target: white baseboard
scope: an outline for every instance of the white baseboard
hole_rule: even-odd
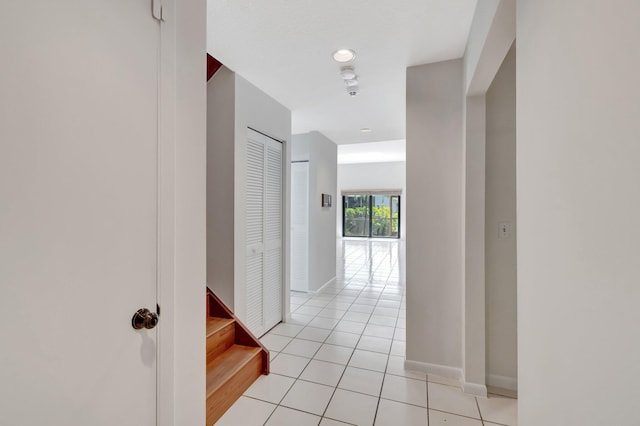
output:
[[[463,376],[461,368],[440,365],[408,360],[405,360],[404,365],[406,369],[425,372],[429,374],[455,379],[461,383],[461,387],[464,393],[476,396],[485,397],[487,396],[487,389],[485,385],[463,381]]]
[[[487,374],[487,385],[501,388],[509,390],[517,391],[517,378],[510,377],[491,374]]]
[[[301,293],[314,295],[319,293],[325,289],[328,286],[335,283],[337,277],[335,276],[332,278],[315,291],[307,289],[306,291],[304,290],[292,288],[291,291]]]
[[[328,286],[336,282],[336,276],[335,276],[332,278],[324,284],[317,290],[313,291],[311,291],[308,293],[316,294],[320,293],[323,290]]]
[[[404,365],[406,369],[425,372],[429,374],[437,375],[443,377],[456,379],[460,381],[462,376],[462,372],[461,368],[452,367],[409,360],[405,360]]]
[[[480,384],[468,382],[462,382],[462,389],[464,393],[480,397],[487,398],[487,388],[484,384]]]

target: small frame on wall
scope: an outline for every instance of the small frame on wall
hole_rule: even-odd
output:
[[[332,205],[332,196],[328,194],[322,194],[322,207],[331,207]]]

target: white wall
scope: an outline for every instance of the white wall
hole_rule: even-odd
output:
[[[468,40],[464,57],[465,77],[465,93],[469,96],[484,95],[492,81],[503,59],[510,48],[515,34],[515,0],[481,0],[477,5]]]
[[[235,210],[234,206],[235,192],[234,180],[235,172],[235,74],[223,65],[207,84],[207,279],[207,284],[224,303],[233,309],[234,303],[234,226]]]
[[[515,36],[515,5],[513,0],[479,2],[463,60],[411,67],[407,72],[407,186],[412,195],[408,203],[407,221],[412,233],[407,235],[407,364],[412,367],[461,379],[464,391],[481,396],[486,396],[485,213],[485,166],[486,93]]]
[[[462,308],[463,320],[462,332],[463,336],[462,382],[464,391],[482,396],[486,396],[486,366],[485,293],[485,258],[484,254],[485,236],[485,172],[486,103],[484,95],[465,96],[463,133],[465,137],[463,147],[464,171],[464,219],[462,224],[464,235],[463,243],[464,265]]]
[[[274,138],[285,142],[283,147],[284,159],[283,170],[285,174],[284,191],[285,206],[283,206],[284,220],[283,226],[284,238],[283,252],[284,256],[283,275],[284,283],[283,306],[286,314],[290,297],[285,297],[289,291],[289,265],[290,257],[288,244],[290,233],[290,168],[285,166],[290,163],[291,147],[291,112],[277,101],[240,76],[236,73],[235,136],[235,205],[235,219],[234,230],[235,240],[244,244],[235,244],[234,263],[235,269],[234,274],[236,283],[242,283],[235,286],[234,296],[235,302],[235,312],[241,320],[246,318],[246,286],[245,288],[246,260],[244,216],[245,212],[245,168],[247,128],[250,127]]]
[[[164,113],[175,112],[175,129],[168,114],[163,130],[169,135],[175,134],[175,176],[165,175],[164,179],[175,179],[175,216],[165,218],[175,225],[175,257],[173,281],[170,286],[175,296],[173,311],[174,358],[161,361],[160,387],[173,385],[173,405],[169,406],[166,400],[159,399],[161,417],[166,412],[165,418],[159,419],[159,425],[194,425],[203,424],[205,420],[205,376],[203,372],[206,351],[204,338],[206,302],[205,293],[206,271],[206,99],[204,71],[206,67],[206,3],[198,0],[163,2],[169,17],[175,17],[175,36],[163,38],[163,43],[176,51],[174,69],[175,75],[175,110],[169,110]],[[162,371],[168,371],[171,361],[173,378],[162,375]],[[170,108],[170,104],[163,107]]]
[[[245,149],[248,126],[284,142],[284,165],[290,164],[291,114],[289,110],[236,73],[222,67],[208,83],[208,122],[207,137],[208,181],[207,194],[208,252],[207,283],[235,313],[241,319],[246,318],[245,266],[244,223],[245,201]],[[284,263],[283,268],[285,292],[289,289],[289,253],[288,249],[290,205],[290,169],[284,166],[285,177],[284,235]],[[284,298],[285,312],[288,305],[288,298]]]
[[[638,84],[640,24],[640,3],[635,0],[600,1],[588,0],[519,0],[517,11],[517,194],[518,234],[518,347],[519,426],[565,426],[638,425],[638,379],[640,375],[640,268],[640,192],[637,187],[640,180],[640,88]]]
[[[516,204],[516,54],[514,44],[504,61],[486,95],[486,206],[485,227],[486,318],[487,384],[516,390],[517,364],[517,318],[516,243],[517,237]],[[500,222],[510,224],[510,236],[501,239],[498,231]]]
[[[336,217],[335,212],[339,203],[337,194],[335,193],[337,185],[337,145],[319,132],[293,135],[291,161],[309,160],[309,255],[308,259],[309,269],[309,291],[315,291],[336,278],[336,243],[333,231],[336,226]],[[332,196],[332,207],[321,207],[321,194],[328,194]]]
[[[491,25],[494,19],[501,1],[502,0],[484,0],[477,4],[469,34],[463,60],[464,60],[465,94],[471,85],[471,81],[479,64],[486,40],[491,29]]]
[[[406,162],[383,162],[377,163],[339,164],[337,170],[338,175],[337,182],[337,187],[335,203],[336,207],[336,234],[338,238],[342,237],[343,206],[341,194],[343,190],[370,190],[385,189],[402,190],[400,211],[401,215],[400,220],[400,237],[404,240],[406,233]]]
[[[292,161],[309,161],[311,154],[311,149],[310,144],[312,139],[308,137],[302,137],[298,134],[299,135],[293,135],[291,158]]]
[[[75,383],[107,384],[116,380],[116,390],[128,385],[114,378],[113,372],[122,371],[130,354],[142,358],[154,377],[157,365],[159,393],[138,388],[139,399],[131,399],[131,407],[144,407],[153,412],[157,400],[157,425],[202,425],[205,420],[205,149],[205,70],[206,2],[197,0],[163,1],[166,19],[159,34],[162,38],[159,88],[155,74],[147,75],[123,45],[132,42],[125,31],[117,32],[120,20],[137,19],[138,15],[123,16],[121,4],[74,2],[4,2],[10,11],[1,19],[0,36],[4,60],[0,85],[1,208],[0,310],[2,342],[0,352],[0,410],[3,424],[103,424],[109,420],[95,414],[101,405],[116,416],[126,416],[130,407],[118,404],[108,392],[109,386],[76,387]],[[140,215],[132,210],[126,193],[137,192],[115,190],[146,169],[124,161],[138,141],[129,139],[122,130],[146,122],[139,117],[159,113],[159,158],[146,156],[142,162],[158,163],[159,215],[154,212],[146,223],[158,222],[160,241],[153,229],[141,242],[157,248],[158,267],[147,268],[162,309],[159,326],[148,334],[133,331],[128,321],[135,309],[141,307],[135,277],[124,297],[118,297],[111,287],[93,288],[100,279],[113,282],[113,271],[130,264],[144,264],[145,254],[129,245],[125,222]],[[82,338],[78,324],[85,319],[77,307],[94,308],[90,334],[100,340],[111,327],[122,336],[134,336],[138,343],[111,347]],[[154,93],[159,89],[160,109],[122,117],[129,108],[119,109],[113,105],[137,103],[140,76],[146,75]],[[121,251],[105,253],[103,233],[121,239]],[[140,3],[144,23],[159,29],[153,22],[148,4]],[[122,310],[105,309],[101,301],[115,298]],[[116,76],[120,84],[110,84],[124,60],[127,72]],[[109,225],[109,215],[118,214],[118,230]],[[74,341],[85,347],[80,351],[61,343]],[[87,370],[73,360],[82,359],[94,364]],[[105,364],[92,358],[97,352],[110,359]],[[121,133],[123,137],[102,141],[110,132]],[[79,133],[91,127],[94,138]],[[39,349],[11,342],[12,337]],[[114,262],[119,255],[128,258],[123,262]],[[131,92],[118,91],[131,84]],[[69,370],[61,368],[65,363],[73,364]],[[64,392],[74,386],[76,393]]]
[[[485,293],[485,206],[487,202],[485,186],[486,166],[485,162],[487,117],[486,116],[486,94],[515,37],[515,0],[486,0],[478,3],[464,57],[465,112],[463,133],[465,137],[464,144],[464,220],[463,224],[464,240],[463,317],[463,372],[462,381],[464,391],[482,396],[486,395],[486,350],[487,338]],[[504,386],[504,382],[498,384]]]
[[[463,175],[462,129],[463,109],[463,64],[461,59],[407,68],[407,100],[406,185],[411,197],[407,204],[406,222],[411,232],[406,235],[407,299],[407,339],[406,356],[407,360],[436,366],[442,370],[451,369],[448,374],[459,373],[461,366],[462,289],[463,249],[462,243]]]

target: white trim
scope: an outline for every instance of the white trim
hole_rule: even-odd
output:
[[[463,383],[469,383],[469,389],[475,389],[466,393],[477,394],[486,396],[486,391],[470,385],[474,383],[483,386],[486,373],[486,308],[485,296],[486,292],[485,271],[485,220],[486,198],[485,190],[486,112],[486,101],[484,95],[466,97],[463,112],[464,117],[463,126],[464,137],[462,158],[463,168],[463,177],[462,198],[463,212],[461,225],[463,232],[461,243],[463,263],[462,322],[462,349]]]
[[[175,78],[176,47],[175,43],[176,29],[174,0],[165,0],[163,6],[167,19],[160,24],[159,106],[158,153],[158,209],[157,242],[158,246],[157,285],[157,302],[161,309],[157,337],[157,385],[156,389],[157,399],[157,426],[174,426],[175,408],[175,384],[174,380],[175,366],[174,348],[175,342],[175,301],[174,297],[175,283],[175,148],[176,141],[175,128]]]
[[[467,51],[465,55],[465,76],[464,89],[467,96],[481,95],[486,93],[516,37],[516,2],[509,0],[501,0],[497,2],[483,2],[482,7],[477,7],[467,44]]]
[[[443,377],[456,379],[461,382],[462,374],[462,369],[460,368],[435,364],[426,363],[422,362],[409,360],[405,360],[404,365],[405,369],[425,372],[429,374],[437,375]]]
[[[402,196],[402,189],[391,188],[393,189],[378,189],[356,190],[342,190],[341,192],[342,196],[370,195],[383,195],[398,196]]]
[[[324,284],[318,289],[314,291],[312,290],[303,291],[301,290],[292,290],[299,293],[309,294],[313,295],[321,293],[325,288],[332,284],[336,282],[336,276],[332,278]],[[289,312],[288,318],[290,319],[290,314]]]
[[[309,293],[317,294],[321,292],[327,287],[332,284],[336,282],[336,276],[335,276],[329,280],[318,289],[314,291],[312,291]]]
[[[486,397],[487,395],[487,389],[485,385],[468,382],[464,382],[461,368],[409,360],[404,360],[404,368],[408,370],[421,371],[430,374],[448,378],[452,378],[458,380],[464,393],[475,396]]]
[[[487,385],[509,390],[517,391],[518,387],[517,378],[507,376],[503,376],[491,374],[487,374],[486,379]]]
[[[160,254],[161,261],[158,278],[158,299],[161,309],[158,339],[158,390],[157,395],[158,413],[157,426],[196,425],[205,423],[206,405],[204,364],[207,358],[204,335],[206,327],[206,79],[203,73],[206,51],[206,3],[195,1],[163,0],[163,20],[161,33],[160,106],[161,124],[159,137],[160,155]]]
[[[461,382],[463,392],[467,394],[479,397],[487,398],[487,387],[482,384],[473,383],[469,382]]]
[[[282,272],[281,276],[282,282],[282,304],[281,302],[282,309],[281,314],[283,323],[291,320],[290,303],[290,243],[290,214],[291,206],[290,179],[291,167],[290,156],[289,152],[290,148],[288,141],[282,138],[282,163],[282,213],[281,217],[282,235],[281,233],[282,242],[281,246],[282,250],[281,264]]]

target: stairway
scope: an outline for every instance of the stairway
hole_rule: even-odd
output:
[[[269,374],[269,354],[267,350],[219,299],[207,288],[207,322],[206,361],[206,422],[207,426],[213,425],[225,412],[261,374]]]
[[[207,81],[209,81],[216,72],[222,65],[223,64],[207,53]]]

